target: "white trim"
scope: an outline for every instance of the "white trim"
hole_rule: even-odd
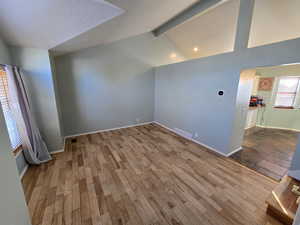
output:
[[[63,137],[63,148],[64,152],[66,148],[66,139],[67,138]]]
[[[268,126],[260,125],[256,125],[257,127],[264,128],[274,129],[287,130],[291,131],[300,132],[300,130],[296,129],[288,128],[276,127]]]
[[[62,149],[60,149],[55,151],[51,151],[50,154],[55,154],[59,153],[64,152],[64,148]]]
[[[245,131],[252,128],[256,127],[256,125],[252,125],[250,126],[245,128]]]
[[[227,154],[227,157],[229,157],[235,153],[243,149],[241,148],[243,147],[240,147]]]
[[[65,151],[63,150],[66,148],[62,148],[64,149],[61,149],[49,152],[52,156],[52,154],[57,154]],[[23,151],[23,149],[21,150],[14,156],[16,160],[17,157],[18,158]]]
[[[21,180],[27,171],[29,167],[29,166],[27,163],[26,165],[23,169],[19,176],[20,176],[20,178]]]
[[[90,132],[80,133],[72,135],[68,135],[64,137],[65,141],[67,138],[77,137],[85,135],[94,134],[104,132],[117,130],[122,129],[133,127],[146,125],[149,124],[154,123],[154,121],[149,122],[141,123],[130,125],[119,127],[107,129],[94,131]]]
[[[232,154],[242,149],[240,146],[239,148],[235,150],[230,153],[227,154],[223,153],[216,149],[212,147],[202,143],[192,138],[191,138],[184,136],[178,132],[160,123],[156,121],[153,121],[153,123],[154,123],[174,133],[175,133],[180,136],[197,144],[208,149],[217,153],[223,156],[228,157]]]
[[[156,121],[150,121],[152,122],[148,122],[136,124],[125,126],[108,129],[94,131],[90,132],[80,133],[72,135],[68,135],[64,137],[64,145],[67,138],[77,137],[90,134],[94,134],[104,132],[111,131],[128,128],[133,127],[141,126],[150,124],[154,123],[174,133],[201,146],[206,148],[219,154],[223,156],[228,157],[237,152],[243,149],[240,147],[227,154],[223,153],[220,151],[212,147],[198,141],[192,138],[191,138],[184,136],[175,130],[172,129]],[[50,153],[53,154],[63,152],[65,148],[64,149],[52,152]]]

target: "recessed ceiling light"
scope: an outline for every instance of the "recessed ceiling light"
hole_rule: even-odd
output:
[[[170,58],[176,58],[178,56],[174,53],[173,52],[170,56]]]
[[[199,48],[198,50],[198,47],[194,47],[193,50],[194,52],[198,52]]]

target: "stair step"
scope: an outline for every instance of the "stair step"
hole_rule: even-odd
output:
[[[276,187],[272,192],[266,201],[267,205],[268,203],[267,213],[272,216],[278,220],[282,223],[288,225],[292,225],[297,211],[298,206],[296,202],[298,197],[298,196],[291,191],[294,184],[300,186],[300,181],[298,181],[291,177],[287,176],[285,176]]]

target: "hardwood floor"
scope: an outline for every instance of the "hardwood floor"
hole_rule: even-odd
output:
[[[162,225],[276,225],[280,224],[265,214],[266,208],[265,200],[277,183],[246,168],[224,157],[217,155],[202,147],[184,139],[157,125],[152,124],[142,126],[78,137],[76,142],[67,139],[65,152],[55,155],[54,160],[43,165],[30,167],[23,179],[23,185],[33,225]]]
[[[259,128],[258,130],[248,135],[245,135],[243,143],[243,150],[240,151],[232,155],[231,158],[244,165],[256,171],[272,178],[276,180],[280,180],[284,175],[286,175],[290,166],[296,147],[298,136],[299,133],[293,131],[274,129]]]

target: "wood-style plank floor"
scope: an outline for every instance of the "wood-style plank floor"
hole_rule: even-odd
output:
[[[244,136],[243,146],[243,150],[240,151],[232,155],[231,158],[244,165],[256,171],[272,178],[279,181],[283,177],[287,174],[289,168],[295,151],[298,137],[298,133],[294,131],[273,129],[260,128],[256,131]]]
[[[184,139],[157,125],[152,124],[142,126],[95,134],[78,137],[76,142],[67,139],[65,152],[55,155],[54,160],[43,165],[30,167],[23,179],[23,185],[33,225],[199,225],[280,225],[265,213],[266,209],[265,200],[277,183],[248,169],[229,159],[217,155],[202,147]]]

